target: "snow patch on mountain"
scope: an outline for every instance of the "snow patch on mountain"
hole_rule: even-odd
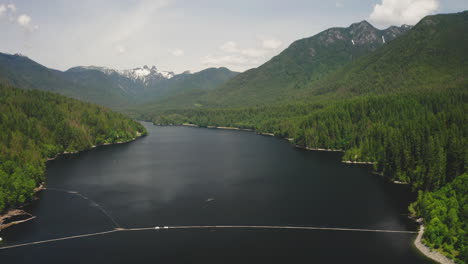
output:
[[[165,71],[158,71],[156,67],[154,65],[150,68],[146,65],[141,68],[136,68],[127,70],[123,70],[119,71],[120,74],[134,80],[140,80],[144,82],[148,80],[163,79],[168,79],[173,78],[175,74],[173,72]]]
[[[171,79],[175,76],[175,73],[170,71],[158,71],[157,66],[148,67],[146,64],[145,66],[131,69],[117,70],[109,68],[104,67],[92,66],[83,66],[72,68],[71,70],[75,71],[96,70],[104,73],[108,75],[117,74],[125,77],[130,79],[134,81],[142,82],[143,84],[148,85],[154,81],[159,81]]]

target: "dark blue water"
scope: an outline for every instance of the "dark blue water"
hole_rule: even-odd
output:
[[[406,215],[408,203],[414,198],[406,186],[385,183],[379,176],[373,175],[368,167],[342,164],[338,153],[315,152],[294,148],[287,141],[248,132],[184,127],[156,127],[146,123],[150,135],[129,144],[106,146],[76,155],[64,156],[47,164],[47,190],[42,192],[29,208],[38,219],[4,230],[1,235],[5,240],[2,246],[60,237],[110,230],[118,225],[125,228],[138,227],[189,225],[287,225],[398,230],[416,230]],[[0,251],[0,263],[252,263],[429,263],[412,245],[415,234],[329,231],[269,230],[237,230],[174,230],[123,232],[11,249]],[[89,199],[68,193],[61,190],[75,190]]]

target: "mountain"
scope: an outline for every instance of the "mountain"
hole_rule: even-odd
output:
[[[195,73],[186,72],[179,74],[167,71],[158,71],[155,66],[150,67],[146,66],[125,70],[116,70],[104,67],[90,66],[80,66],[71,68],[64,72],[48,68],[39,64],[25,56],[17,54],[13,55],[0,53],[0,82],[26,89],[35,89],[55,92],[78,99],[120,110],[127,107],[153,100],[162,99],[182,91],[194,89],[211,90],[218,87],[222,83],[238,74],[225,68],[211,68]]]
[[[13,55],[0,53],[0,81],[9,83],[13,85],[27,89],[35,89],[66,93],[71,93],[76,88],[66,80],[60,71],[47,68],[37,63],[25,56],[18,54]]]
[[[177,105],[181,103],[190,103],[186,106],[200,105],[217,106],[229,105],[234,106],[240,106],[255,105],[261,103],[269,104],[283,101],[288,98],[293,98],[303,92],[303,88],[312,81],[320,80],[333,71],[358,59],[393,41],[393,40],[409,31],[411,27],[406,25],[399,27],[392,26],[384,30],[377,29],[366,21],[362,21],[345,28],[331,28],[311,37],[296,41],[278,55],[259,67],[240,74],[224,84],[213,92],[200,94],[194,98],[191,94],[188,98],[175,97],[163,105]]]
[[[148,66],[127,70],[116,70],[102,67],[90,66],[86,67],[80,66],[69,69],[65,73],[66,77],[75,84],[93,88],[93,90],[105,89],[112,90],[114,94],[125,97],[129,101],[127,108],[136,104],[140,104],[152,101],[159,101],[177,93],[195,90],[202,90],[206,91],[213,90],[226,81],[232,78],[239,73],[233,72],[226,68],[210,68],[195,73],[191,73],[187,71],[180,74],[174,74],[173,72],[159,71],[153,65],[150,69]]]
[[[92,102],[114,108],[124,107],[132,102],[123,93],[116,93],[116,90],[105,83],[97,82],[95,86],[87,85],[75,80],[63,72],[57,70],[51,69],[39,64],[25,56],[17,54],[13,55],[0,53],[0,82],[8,84],[25,89],[35,89],[54,92],[81,100]],[[100,80],[100,76],[93,75],[92,78]]]
[[[0,202],[0,213],[9,208],[17,206],[31,199],[37,186],[44,182],[45,164],[48,158],[53,158],[59,153],[81,151],[99,145],[131,140],[146,133],[145,128],[140,124],[108,109],[45,91],[20,89],[0,84]]]
[[[175,76],[175,72],[163,71],[158,71],[154,65],[150,68],[146,65],[145,66],[126,70],[117,70],[104,67],[92,66],[80,66],[71,68],[66,72],[71,73],[81,73],[91,71],[97,71],[109,76],[119,76],[130,80],[142,86],[148,87],[153,86],[157,83],[161,81],[170,79]]]
[[[362,95],[372,93],[407,92],[411,90],[424,92],[445,90],[454,88],[459,89],[466,89],[468,85],[468,54],[466,50],[468,43],[468,11],[456,14],[428,16],[422,19],[411,31],[379,49],[345,66],[317,82],[310,82],[307,86],[311,92],[309,95],[329,94]]]

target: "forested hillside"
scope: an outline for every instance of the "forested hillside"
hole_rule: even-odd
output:
[[[468,11],[458,14],[429,16],[424,18],[409,32],[370,54],[348,65],[329,75],[321,81],[308,84],[309,90],[308,95],[335,93],[347,96],[375,93],[386,93],[400,91],[417,91],[424,92],[439,91],[445,89],[466,89],[468,85],[467,73],[468,69],[468,54],[465,49],[468,42]]]
[[[108,109],[52,93],[35,90],[23,90],[0,84],[0,212],[10,207],[23,203],[31,198],[34,188],[44,181],[45,160],[63,152],[76,152],[91,148],[93,146],[122,141],[128,141],[146,133],[145,129],[142,125]]]
[[[468,165],[468,61],[468,11],[456,14],[440,15],[426,17],[407,33],[378,49],[319,79],[308,82],[296,91],[297,100],[291,100],[287,97],[277,100],[278,104],[263,104],[260,100],[258,106],[233,108],[227,96],[224,100],[225,104],[215,108],[203,107],[184,109],[163,110],[151,113],[144,113],[143,117],[150,118],[157,124],[172,124],[191,123],[203,126],[224,126],[248,128],[282,137],[292,138],[293,143],[308,148],[340,149],[344,151],[343,160],[373,162],[375,170],[391,180],[408,182],[413,190],[419,192],[418,200],[409,208],[415,217],[424,217],[427,230],[424,237],[427,244],[462,263],[468,262],[468,247],[466,243],[468,211],[468,185],[459,183],[466,181],[465,173]]]
[[[385,30],[378,30],[365,20],[351,25],[346,28],[331,28],[311,37],[295,41],[286,49],[266,63],[257,68],[251,69],[238,75],[225,83],[215,90],[207,93],[194,91],[190,93],[174,95],[166,101],[154,103],[153,109],[166,109],[172,107],[193,107],[204,106],[208,107],[243,106],[254,106],[260,104],[273,104],[287,100],[295,100],[301,97],[307,90],[309,83],[321,80],[330,73],[343,66],[385,45],[409,31],[410,26],[392,27]],[[147,104],[144,109],[151,109]]]

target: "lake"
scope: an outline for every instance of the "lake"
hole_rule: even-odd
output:
[[[328,227],[416,231],[416,227],[407,217],[407,206],[415,198],[407,186],[387,183],[379,176],[373,174],[368,166],[344,164],[340,162],[341,153],[307,151],[296,148],[285,140],[256,134],[252,132],[172,126],[160,127],[145,122],[149,135],[133,142],[101,147],[74,155],[66,155],[48,163],[46,189],[28,208],[37,218],[27,223],[4,230],[0,234],[4,239],[3,246],[111,230],[117,227],[128,228],[193,225],[267,225]],[[416,234],[317,230],[224,229],[176,230],[171,229],[112,233],[103,235],[0,250],[1,263],[276,263],[431,263],[414,248],[413,244]]]

